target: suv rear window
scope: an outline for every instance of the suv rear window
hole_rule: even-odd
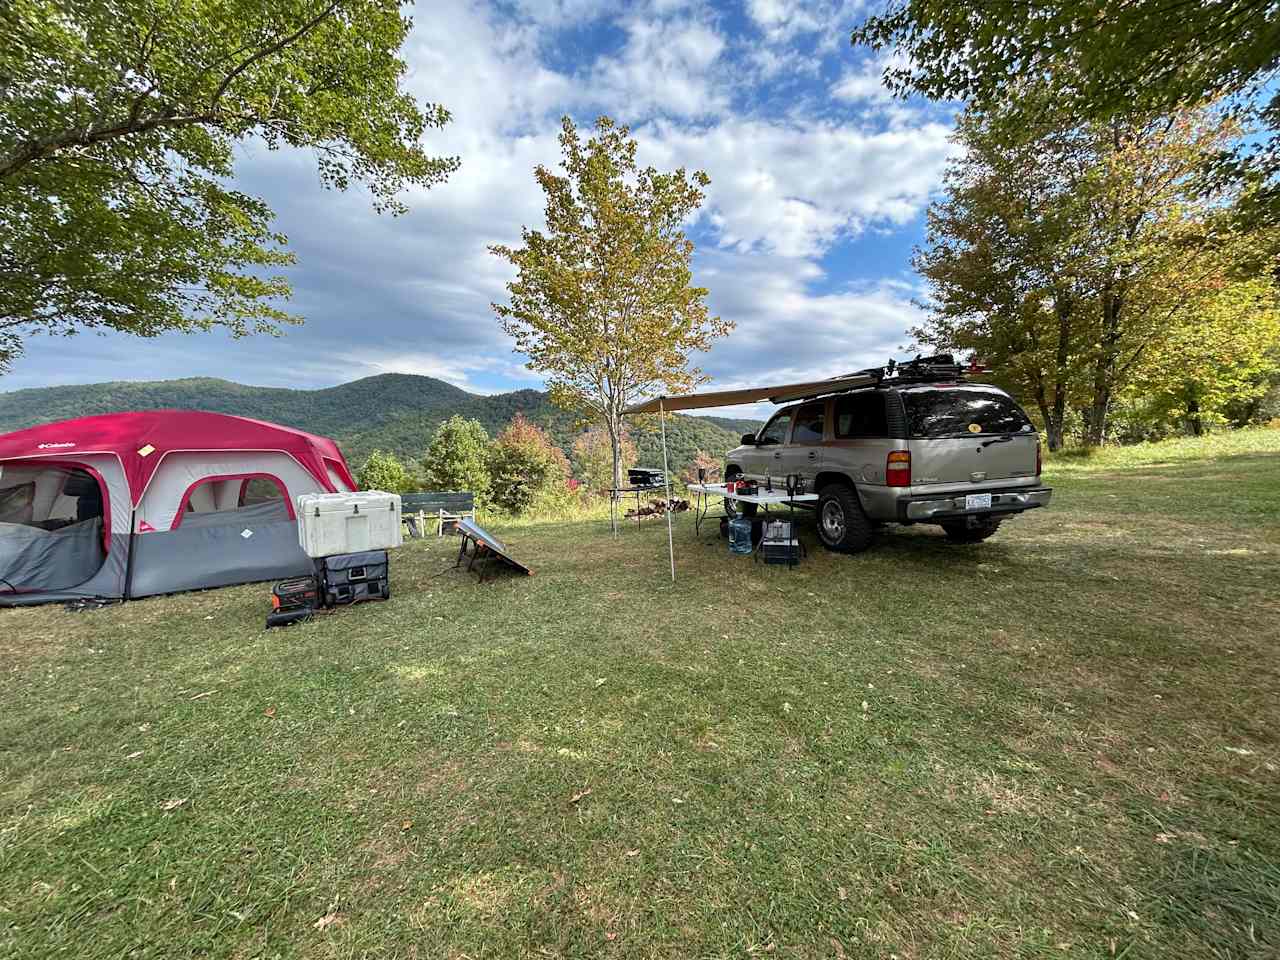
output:
[[[911,437],[924,438],[965,437],[975,434],[1030,432],[1034,429],[1026,415],[1011,397],[996,388],[973,385],[921,388],[902,392]]]

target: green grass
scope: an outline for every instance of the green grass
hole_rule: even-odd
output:
[[[1275,957],[1280,950],[1280,463],[1275,434],[1259,432],[1206,442],[1050,465],[1054,505],[1010,523],[986,545],[953,548],[930,528],[892,530],[872,552],[847,558],[816,550],[797,571],[751,565],[680,516],[675,527],[679,582],[668,580],[665,524],[628,525],[615,539],[603,521],[513,526],[501,532],[537,574],[482,585],[452,570],[453,540],[414,543],[394,556],[392,602],[344,610],[290,630],[265,632],[266,590],[260,584],[73,614],[55,606],[0,614],[0,954],[18,957],[1019,957]]]

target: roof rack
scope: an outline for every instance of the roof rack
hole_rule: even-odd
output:
[[[965,368],[950,354],[939,354],[928,357],[917,355],[914,359],[900,362],[891,358],[885,366],[868,368],[858,372],[876,379],[877,386],[905,383],[934,382],[943,380],[964,381],[966,372],[977,372],[977,367]]]

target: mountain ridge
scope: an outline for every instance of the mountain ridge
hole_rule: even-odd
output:
[[[493,436],[518,412],[543,427],[567,453],[582,429],[573,416],[553,406],[543,391],[524,389],[491,395],[475,394],[436,378],[415,374],[385,373],[323,388],[256,387],[217,377],[195,377],[153,381],[121,381],[28,388],[0,393],[0,433],[44,423],[103,413],[176,408],[231,414],[271,421],[336,439],[354,468],[376,448],[410,459],[420,459],[436,426],[454,413],[480,421]],[[739,442],[741,433],[759,426],[759,421],[675,415],[668,422],[668,446],[673,472],[683,469],[699,450],[717,458]],[[655,427],[639,426],[632,431],[643,464],[661,465],[661,451]]]

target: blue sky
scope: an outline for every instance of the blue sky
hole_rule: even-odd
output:
[[[646,163],[706,169],[712,180],[704,207],[689,229],[697,245],[695,281],[710,288],[712,309],[738,322],[736,331],[697,361],[724,388],[760,381],[833,375],[881,361],[907,341],[905,330],[918,318],[909,251],[922,238],[924,209],[938,185],[949,151],[950,109],[889,99],[878,79],[883,63],[849,46],[848,33],[864,12],[862,3],[749,0],[742,4],[685,3],[667,0],[622,5],[586,0],[422,3],[404,55],[411,68],[407,83],[417,97],[447,105],[455,119],[427,140],[432,152],[461,156],[461,168],[444,184],[406,196],[412,212],[399,218],[376,215],[362,191],[328,192],[318,186],[313,157],[246,144],[238,150],[237,181],[270,203],[300,262],[289,272],[295,293],[291,306],[307,320],[278,338],[229,339],[224,333],[144,339],[84,335],[62,341],[35,338],[0,389],[107,380],[218,376],[253,384],[317,388],[387,371],[430,374],[480,393],[540,385],[502,333],[488,303],[502,297],[510,268],[486,252],[489,243],[517,241],[521,224],[540,225],[542,201],[531,174],[536,163],[556,164],[558,117],[568,112],[584,126],[602,112],[631,125]]]

